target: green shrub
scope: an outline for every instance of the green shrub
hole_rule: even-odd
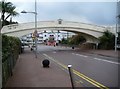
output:
[[[2,36],[2,62],[4,62],[12,53],[14,55],[15,59],[17,58],[20,52],[21,48],[21,40],[20,42],[19,38],[9,36],[3,35]]]
[[[107,30],[107,32],[106,30],[103,34],[103,36],[99,37],[100,42],[99,47],[101,49],[114,49],[114,46],[115,42],[114,44],[115,40],[115,35]]]
[[[8,58],[10,54],[10,50],[9,39],[6,35],[2,35],[2,62],[3,62]]]
[[[8,79],[12,74],[12,70],[14,67],[16,63],[16,61],[18,58],[19,54],[21,51],[21,40],[20,42],[19,38],[9,36],[3,35],[2,36],[2,85],[4,86],[6,83]]]

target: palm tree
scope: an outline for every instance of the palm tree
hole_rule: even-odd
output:
[[[11,16],[17,16],[18,14],[15,10],[16,7],[10,2],[6,2],[3,0],[0,2],[0,10],[2,13],[1,20],[2,18],[2,26],[6,25],[7,19]]]

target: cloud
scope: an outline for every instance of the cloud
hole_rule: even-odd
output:
[[[89,23],[99,24],[100,25],[115,24],[116,8],[116,3],[114,2],[58,2],[41,2],[38,0],[37,7],[37,13],[38,13],[37,17],[38,21],[52,20],[56,20],[60,18],[64,20],[71,21],[75,21]],[[17,12],[21,12],[22,10],[30,11],[34,11],[34,3],[32,2],[26,2],[22,1],[24,2],[14,2],[17,8],[16,7]],[[34,20],[34,14],[24,14],[20,13],[20,15],[19,17],[15,17],[14,20],[20,22],[20,23],[27,22],[33,22]],[[33,1],[35,0],[31,0]]]
[[[117,0],[36,0],[38,2],[117,2]],[[6,1],[17,2],[34,2],[35,0],[28,0],[30,1],[26,0],[8,0]]]
[[[70,18],[68,18],[67,14],[66,16],[64,16],[63,20],[69,21],[73,21],[74,22],[75,21],[76,22],[89,23],[93,24],[95,22],[90,21],[87,17],[83,16],[78,16],[72,15],[68,17]]]
[[[112,2],[106,3],[107,2],[103,3],[104,2],[98,3],[99,2],[95,3],[97,2],[91,3],[82,3],[84,2],[77,3],[73,2],[75,3],[67,3],[63,2],[65,3],[57,3],[55,7],[54,5],[48,8],[46,7],[48,6],[44,7],[44,8],[43,12],[45,17],[47,18],[51,17],[52,18],[59,18],[70,19],[74,21],[76,21],[74,20],[85,22],[83,21],[87,22],[99,24],[113,24],[115,23],[116,7],[116,3]],[[42,14],[42,10],[39,11],[41,11],[40,13]],[[42,16],[43,15],[39,16],[42,17]]]

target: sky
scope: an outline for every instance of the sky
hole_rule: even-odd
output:
[[[116,4],[117,0],[83,0],[49,0],[36,0],[37,3],[37,21],[56,21],[58,19],[63,19],[65,21],[70,21],[86,23],[94,24],[99,25],[114,25],[116,22]],[[24,10],[29,12],[30,11],[34,12],[35,3],[34,2],[35,0],[28,0],[30,1],[24,0],[7,0],[5,1],[11,2],[16,6],[16,10],[19,14],[19,16],[15,17],[13,17],[13,21],[18,21],[16,22],[21,23],[34,22],[34,14],[30,13],[25,14],[20,12]]]

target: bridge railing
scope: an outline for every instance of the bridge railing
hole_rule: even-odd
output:
[[[64,21],[63,20],[62,24],[58,24],[58,22],[56,21],[39,21],[38,23],[37,21],[37,26],[38,30],[40,28],[45,28],[49,27],[47,28],[52,27],[67,27],[76,28],[80,29],[78,28],[89,29],[90,30],[103,32],[105,29],[105,27],[91,24],[82,23],[78,22]],[[35,25],[34,27],[34,22],[30,22],[28,23],[14,24],[12,25],[4,26],[2,30],[2,33],[5,33],[13,31],[19,31],[25,29],[34,29]]]

